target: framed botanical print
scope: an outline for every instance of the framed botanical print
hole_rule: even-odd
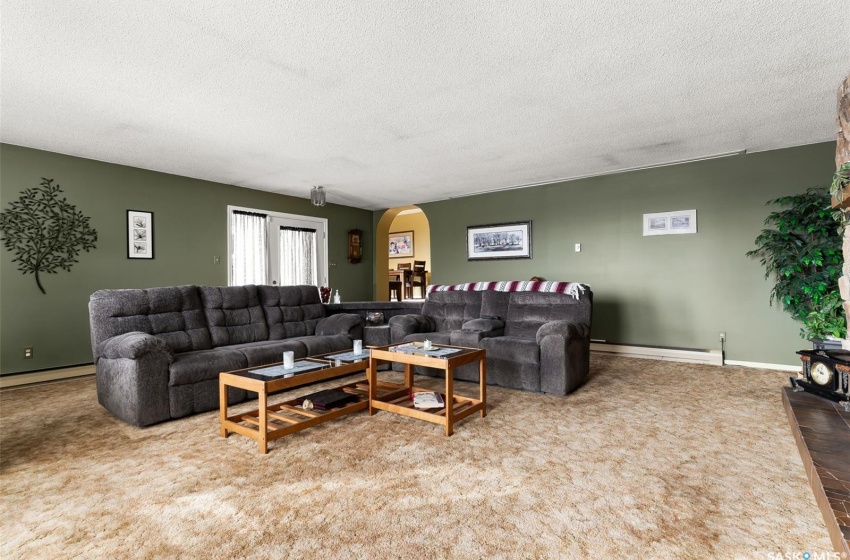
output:
[[[127,210],[127,258],[136,259],[154,259],[154,232],[153,228],[154,224],[154,216],[153,212],[140,211],[134,210]]]

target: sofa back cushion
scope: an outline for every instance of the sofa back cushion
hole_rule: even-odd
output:
[[[257,287],[253,285],[217,287],[203,287],[199,289],[206,319],[209,328],[212,344],[215,347],[263,341],[268,340],[268,328],[266,324],[264,314],[259,302]]]
[[[92,344],[95,357],[97,344],[109,338],[129,332],[138,331],[153,335],[167,343],[176,352],[211,349],[212,344],[197,286],[180,286],[147,289],[118,289],[100,290],[91,295],[89,305]]]
[[[278,340],[295,337],[314,335],[316,331],[316,324],[326,316],[325,309],[320,299],[317,286],[300,285],[302,286],[258,286],[258,293],[267,324],[270,340]]]
[[[496,317],[504,322],[507,316],[510,298],[510,292],[490,291],[481,291],[482,302],[481,303],[480,316],[489,318]]]
[[[526,292],[511,292],[506,320],[505,335],[522,338],[535,338],[538,330],[545,322],[561,320],[584,324],[590,326],[591,322],[592,294],[588,289],[578,300],[572,296],[558,293]]]
[[[446,292],[436,292],[429,294],[428,299],[423,305],[421,314],[430,317],[436,324],[435,331],[442,332],[460,329],[465,321],[480,318],[483,292],[448,291]]]

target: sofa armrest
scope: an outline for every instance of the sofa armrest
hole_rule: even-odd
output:
[[[358,339],[362,339],[364,320],[360,315],[347,313],[339,313],[319,320],[316,326],[316,335],[322,336],[329,335],[349,335],[353,340]]]
[[[421,333],[434,332],[436,326],[433,320],[426,316],[414,314],[409,314],[405,315],[398,315],[391,317],[388,323],[390,327],[391,341],[393,343],[403,342],[404,338],[410,334]]]
[[[108,339],[97,345],[96,378],[98,402],[119,418],[130,424],[141,427],[171,419],[169,393],[169,366],[174,362],[174,353],[168,344],[154,336],[140,332],[129,332]]]
[[[151,354],[160,354],[166,359],[168,364],[172,363],[174,359],[174,352],[166,342],[150,334],[134,331],[111,337],[98,344],[96,350],[96,359],[127,359],[136,360]]]
[[[539,345],[546,336],[559,336],[564,339],[577,338],[585,338],[589,337],[589,326],[568,321],[552,321],[542,325],[538,330],[536,337],[537,342]]]
[[[583,383],[589,371],[590,329],[588,325],[566,321],[552,321],[541,326],[538,330],[536,339],[540,349],[540,386],[542,392],[563,396],[571,392]]]

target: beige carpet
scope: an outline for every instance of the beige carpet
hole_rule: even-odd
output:
[[[119,422],[97,404],[93,377],[1,392],[0,488],[2,509],[0,557],[17,558],[655,558],[769,558],[776,554],[832,551],[826,529],[808,484],[782,408],[779,388],[788,378],[780,372],[594,356],[589,383],[565,399],[490,387],[488,418],[475,415],[459,424],[453,437],[445,438],[441,427],[383,412],[371,417],[363,412],[272,443],[269,455],[259,455],[253,442],[241,436],[219,438],[216,411],[140,430]],[[460,392],[474,387],[458,383]]]

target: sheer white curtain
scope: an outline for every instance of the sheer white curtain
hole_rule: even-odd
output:
[[[317,233],[316,229],[289,227],[281,226],[280,231],[280,265],[281,285],[318,285],[317,240]]]
[[[268,283],[267,272],[268,239],[267,222],[267,216],[263,214],[234,210],[232,216],[232,266],[231,285],[264,284]]]

